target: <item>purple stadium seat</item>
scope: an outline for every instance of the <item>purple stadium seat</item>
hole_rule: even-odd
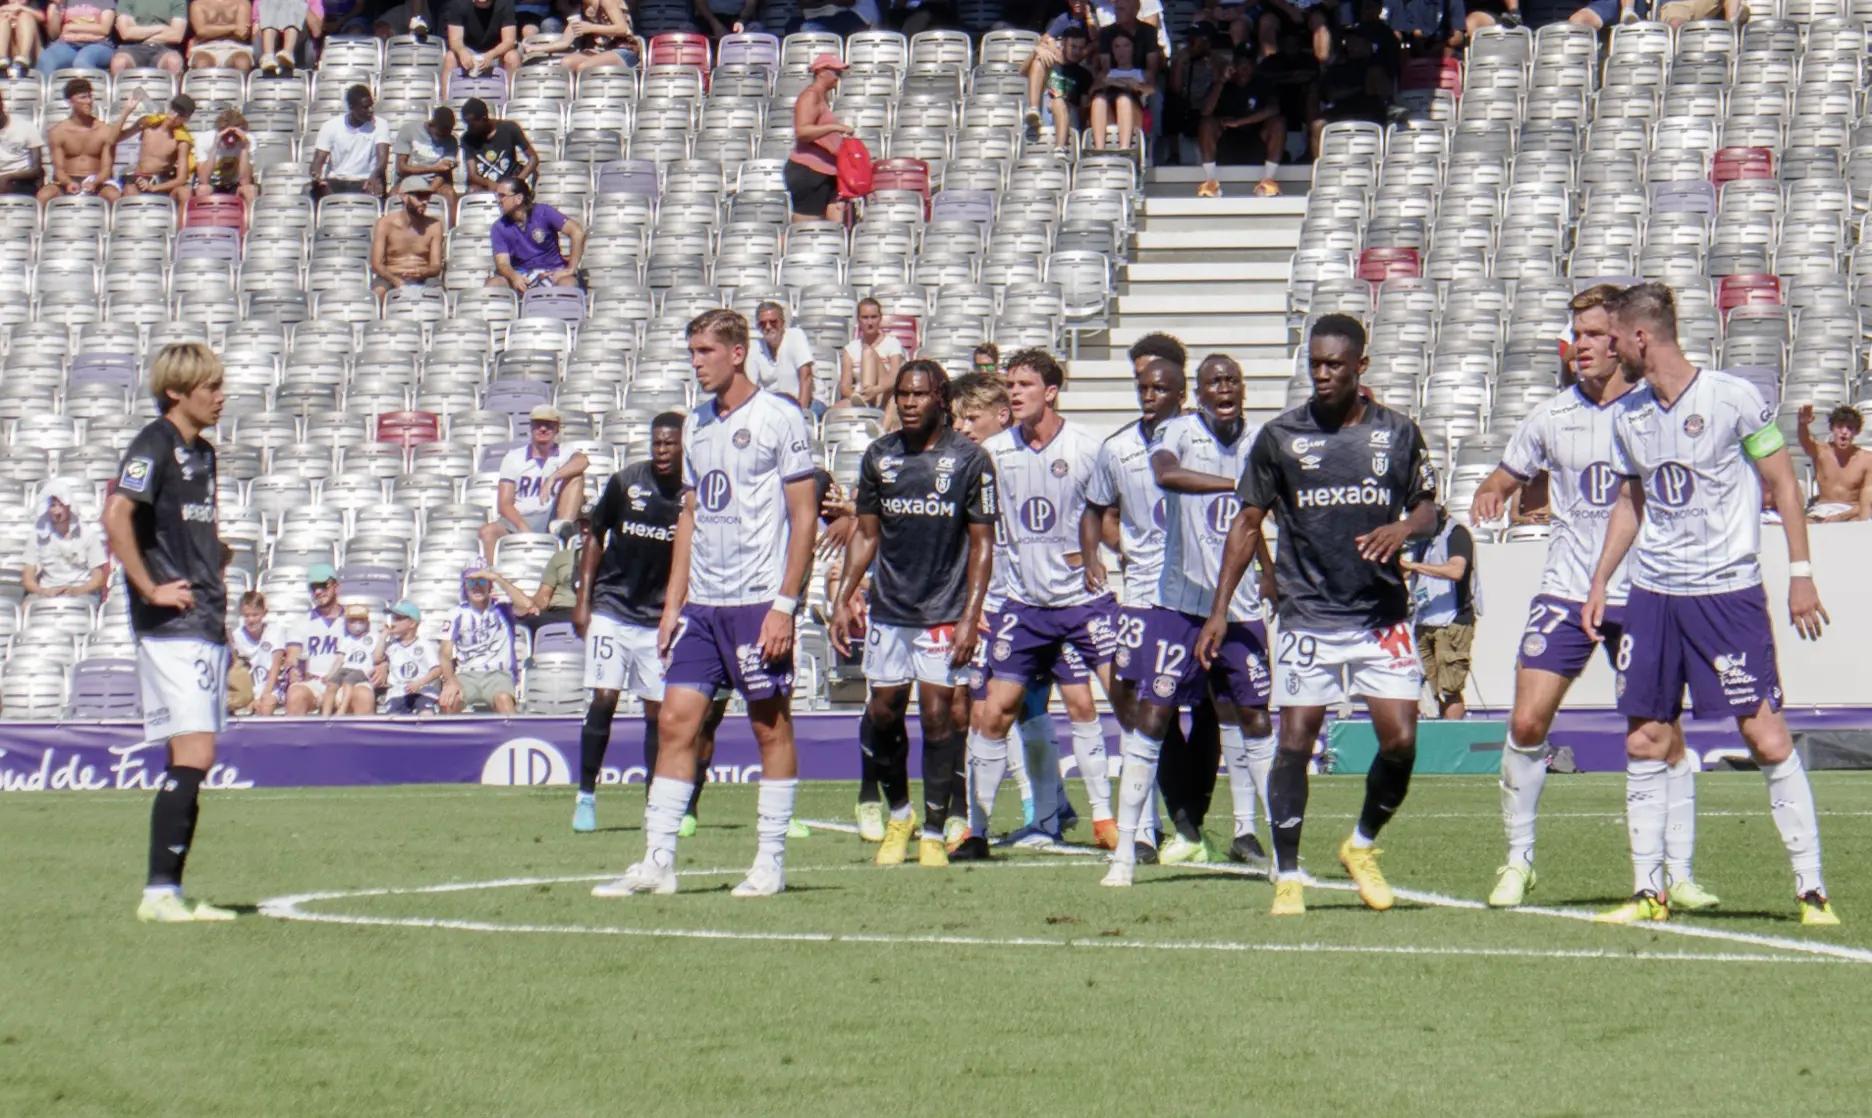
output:
[[[89,659],[78,664],[72,670],[69,708],[71,717],[86,719],[133,719],[141,717],[140,690],[134,661],[126,659]]]

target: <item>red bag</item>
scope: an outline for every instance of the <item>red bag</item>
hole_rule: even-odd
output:
[[[873,191],[873,169],[871,155],[866,145],[854,136],[847,136],[840,145],[836,157],[838,193],[841,199],[850,200],[869,196]]]

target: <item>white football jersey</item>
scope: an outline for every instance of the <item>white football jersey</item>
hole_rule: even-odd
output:
[[[285,642],[279,622],[269,619],[262,622],[261,632],[257,636],[248,632],[244,624],[236,624],[230,632],[230,642],[235,658],[249,666],[250,671],[260,676],[271,671],[275,653],[283,647]]]
[[[532,455],[530,445],[518,447],[508,451],[502,459],[499,472],[499,481],[515,484],[515,506],[523,516],[533,516],[553,509],[563,482],[547,485],[547,480],[570,460],[574,452],[559,444],[555,444],[547,457],[541,458]]]
[[[1128,424],[1103,442],[1088,490],[1088,500],[1095,505],[1118,508],[1120,516],[1120,542],[1123,561],[1123,605],[1141,607],[1157,605],[1157,589],[1165,558],[1165,494],[1157,485],[1149,462],[1150,452],[1140,421]]]
[[[367,628],[363,633],[354,635],[345,630],[339,637],[339,653],[342,670],[362,672],[368,674],[374,665],[375,651],[378,638]]]
[[[329,675],[338,662],[340,651],[340,639],[344,634],[344,613],[340,609],[329,619],[322,616],[314,609],[297,624],[288,642],[301,649],[300,666],[306,679],[321,679]]]
[[[1588,597],[1622,478],[1614,466],[1614,427],[1620,401],[1600,406],[1574,388],[1543,402],[1518,428],[1502,456],[1501,467],[1524,483],[1543,472],[1548,474],[1551,535],[1540,591],[1567,601],[1583,603]],[[1615,571],[1608,587],[1608,603],[1623,603],[1630,586],[1629,556]]]
[[[1664,408],[1646,384],[1621,398],[1615,423],[1614,468],[1623,475],[1640,479],[1644,490],[1644,517],[1632,554],[1632,584],[1661,594],[1696,595],[1731,591],[1761,584],[1759,553],[1762,484],[1744,440],[1755,442],[1764,456],[1783,445],[1778,430],[1774,430],[1774,411],[1751,383],[1719,371],[1702,369],[1671,408]]]
[[[491,602],[486,609],[478,611],[468,604],[458,605],[451,615],[449,633],[458,672],[505,672],[511,674],[516,670],[513,620],[510,608],[505,602]]]
[[[387,665],[388,691],[391,698],[407,695],[407,685],[421,679],[439,666],[439,649],[436,642],[419,637],[407,644],[385,637],[382,646],[382,653]],[[421,694],[439,695],[440,682],[438,680],[422,689]]]
[[[696,605],[721,606],[769,603],[780,595],[790,531],[784,492],[785,483],[813,476],[815,466],[804,414],[796,404],[761,389],[726,416],[720,416],[712,399],[698,407],[684,420],[683,485],[695,493],[695,513],[687,601]]]
[[[1033,606],[1050,607],[1084,604],[1095,597],[1085,586],[1079,555],[1079,522],[1087,504],[1087,493],[1097,466],[1100,441],[1073,423],[1065,422],[1048,445],[1035,449],[1024,443],[1019,424],[990,438],[982,445],[993,456],[1002,488],[1001,518],[1009,543],[1008,596],[1013,601]]]
[[[1166,542],[1158,605],[1192,615],[1206,618],[1213,604],[1225,541],[1241,502],[1235,491],[1195,494],[1167,493]],[[1172,453],[1182,468],[1239,481],[1260,426],[1246,423],[1232,445],[1221,443],[1200,413],[1177,416],[1160,425],[1152,450]],[[1260,620],[1263,614],[1258,581],[1252,569],[1241,580],[1230,604],[1229,619],[1236,622]]]

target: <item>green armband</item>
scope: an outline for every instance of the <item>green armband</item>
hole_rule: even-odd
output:
[[[1759,460],[1785,448],[1786,444],[1784,435],[1776,424],[1770,423],[1742,439],[1742,446],[1752,459]]]

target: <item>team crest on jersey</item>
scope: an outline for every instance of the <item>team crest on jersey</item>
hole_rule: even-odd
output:
[[[1010,642],[1003,640],[996,642],[993,649],[994,658],[999,661],[1007,659],[1011,654],[1012,651]]]
[[[1522,652],[1525,657],[1532,658],[1537,658],[1545,652],[1547,645],[1546,637],[1538,633],[1527,634],[1522,643]]]
[[[1684,420],[1682,429],[1687,436],[1694,438],[1700,436],[1706,428],[1706,420],[1699,414],[1692,414]]]
[[[735,432],[731,440],[734,446],[738,449],[746,449],[751,443],[752,437],[751,433],[748,429],[744,428]]]
[[[935,479],[935,488],[939,494],[946,494],[950,487],[952,478],[946,474],[938,474]]]
[[[534,243],[543,245],[547,231],[543,228],[536,228],[530,231],[530,236]]]
[[[1381,476],[1388,472],[1390,461],[1387,453],[1374,453],[1371,460],[1372,472]]]
[[[1067,463],[1064,459],[1055,459],[1051,464],[1049,468],[1053,477],[1058,478],[1065,478],[1069,472],[1069,467]]]
[[[1159,675],[1153,680],[1152,687],[1153,693],[1161,698],[1170,698],[1176,691],[1176,681],[1173,676]]]

